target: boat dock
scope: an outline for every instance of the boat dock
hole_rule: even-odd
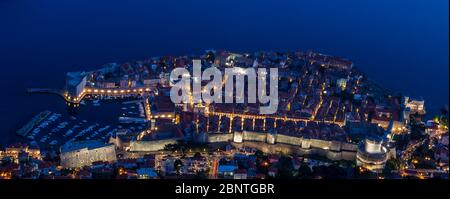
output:
[[[47,110],[48,111],[44,111],[33,117],[30,121],[17,131],[17,135],[18,134],[22,136],[25,136],[38,124],[46,118],[51,114],[51,112]]]

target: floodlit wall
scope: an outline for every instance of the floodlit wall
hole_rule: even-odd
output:
[[[303,139],[300,137],[289,136],[281,134],[277,134],[276,137],[276,141],[274,142],[279,143],[288,144],[292,145],[301,146],[302,142]]]
[[[77,150],[61,153],[60,157],[61,159],[61,166],[65,167],[66,168],[73,168],[85,166],[88,166],[92,164],[92,162],[101,161],[106,161],[111,162],[116,161],[116,155],[115,146],[113,145],[108,145],[106,146],[93,149],[84,148],[79,150]]]
[[[131,141],[130,144],[129,150],[133,152],[137,152],[156,151],[163,150],[166,145],[171,144],[176,144],[178,140],[178,139],[173,138],[175,139],[156,140],[152,141]]]
[[[204,142],[213,144],[220,143],[230,143],[235,146],[245,146],[257,149],[267,153],[279,153],[305,155],[317,155],[325,157],[331,160],[347,160],[354,161],[356,158],[357,145],[356,144],[337,141],[331,141],[315,139],[310,139],[282,134],[272,134],[273,136],[268,138],[268,133],[255,132],[249,131],[236,131],[233,133],[209,133],[201,135],[202,139],[196,137],[195,140],[199,142]],[[159,149],[163,149],[163,144]]]
[[[252,141],[265,142],[267,137],[266,133],[262,133],[249,131],[243,131],[243,140],[248,141]]]
[[[207,141],[208,142],[228,142],[233,140],[233,134],[231,133],[219,133],[215,134],[208,134]]]

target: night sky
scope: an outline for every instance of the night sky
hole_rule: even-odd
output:
[[[105,63],[138,60],[153,56],[166,55],[200,54],[207,49],[225,49],[238,52],[252,52],[260,50],[288,51],[311,50],[344,57],[353,61],[355,65],[384,87],[415,97],[425,98],[428,112],[438,113],[439,108],[447,104],[449,99],[448,24],[448,0],[308,0],[272,0],[245,1],[241,0],[146,1],[100,0],[0,0],[0,79],[2,86],[0,109],[0,144],[8,142],[16,129],[35,114],[46,109],[57,109],[63,107],[61,100],[53,96],[34,95],[30,96],[25,93],[26,87],[62,87],[66,71],[89,70]]]

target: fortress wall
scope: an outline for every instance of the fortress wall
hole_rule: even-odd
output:
[[[309,139],[303,139],[301,144],[301,148],[307,149],[311,148],[311,140]]]
[[[158,140],[152,141],[131,141],[130,144],[130,151],[136,152],[143,151],[154,151],[163,150],[166,145],[169,144],[176,144],[178,140],[178,139],[173,138],[173,139]]]
[[[341,148],[342,142],[338,141],[331,141],[330,150],[333,151],[341,151]]]
[[[115,146],[113,145],[108,145],[106,146],[105,146],[93,149],[89,149],[85,148],[80,150],[72,151],[60,154],[61,161],[61,165],[66,168],[73,168],[77,167],[88,166],[92,164],[92,162],[101,161],[105,161],[112,162],[116,161],[116,153]]]
[[[357,151],[357,144],[350,143],[346,143],[345,142],[341,143],[341,150],[346,151]]]
[[[310,139],[310,147],[313,148],[329,149],[331,148],[331,144],[332,142],[330,141],[314,139]]]
[[[276,143],[291,144],[289,145],[301,146],[302,142],[303,139],[300,137],[289,136],[281,134],[277,134],[276,137]]]
[[[213,142],[211,143],[218,142],[226,142],[233,141],[233,134],[231,133],[218,133],[216,134],[208,134],[207,138],[207,142]]]
[[[297,146],[290,145],[286,144],[282,144],[278,143],[273,145],[271,144],[263,143],[259,142],[247,141],[248,142],[238,143],[231,143],[233,146],[238,147],[247,147],[254,148],[258,150],[260,150],[265,153],[274,153],[293,154],[301,155],[303,154],[300,148]]]
[[[265,142],[266,140],[266,135],[267,137],[266,133],[261,133],[249,131],[243,131],[243,140],[246,141],[252,141]]]
[[[344,151],[340,152],[343,154],[341,156],[343,160],[347,160],[352,161],[356,160],[356,152],[348,151]]]
[[[315,155],[325,157],[329,159],[334,161],[343,160],[356,161],[356,151],[334,151],[317,147],[313,148],[303,148],[290,144],[277,143],[272,145],[272,144],[263,143],[259,142],[247,141],[241,143],[237,143],[233,142],[231,144],[236,147],[249,147],[254,148],[260,150],[265,153],[281,153],[285,154],[308,155]],[[341,146],[340,142],[333,144],[336,145]],[[315,146],[325,146],[323,145],[317,145],[317,142]],[[329,146],[332,145],[330,141]],[[350,145],[352,144],[347,144]]]
[[[333,160],[335,161],[343,159],[342,158],[342,154],[343,153],[329,150],[325,153],[327,154],[325,155],[328,159]]]

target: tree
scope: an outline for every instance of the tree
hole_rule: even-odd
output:
[[[333,165],[327,166],[317,166],[313,168],[313,172],[314,176],[320,176],[326,179],[334,179],[345,178],[346,176],[346,171],[342,168],[334,164]]]
[[[257,158],[261,158],[265,155],[264,154],[261,150],[257,150],[255,153],[255,155]]]
[[[195,176],[196,179],[208,179],[208,172],[206,171],[198,171]]]
[[[203,157],[201,155],[200,152],[196,152],[193,157],[195,159],[199,159]]]
[[[6,157],[3,157],[1,161],[0,162],[1,162],[0,166],[5,166],[9,165],[12,161],[10,157],[8,156],[4,156]]]
[[[293,177],[292,173],[293,169],[292,160],[290,157],[282,156],[279,159],[278,165],[278,169],[280,178],[284,179],[288,178],[292,178]]]
[[[416,125],[412,124],[411,127],[411,139],[414,140],[418,140],[422,139],[426,137],[425,134],[425,127],[421,125]]]
[[[365,169],[361,167],[355,167],[353,172],[355,177],[355,178],[364,179],[372,179],[376,178],[376,177],[375,173],[367,169]]]
[[[176,159],[174,162],[174,167],[176,170],[177,174],[180,174],[181,170],[181,169],[183,165],[182,161],[180,159]]]
[[[177,145],[175,144],[168,144],[164,146],[164,150],[169,151],[175,151],[177,147]]]
[[[441,116],[440,114],[438,121],[439,119],[439,124],[444,126],[448,127],[449,113],[448,107],[447,106],[441,109]]]
[[[74,171],[71,169],[65,168],[60,171],[62,176],[66,176],[73,173]]]
[[[374,111],[369,111],[367,120],[369,121],[367,122],[371,122],[375,113]]]
[[[211,63],[214,62],[215,58],[215,56],[214,52],[210,51],[208,51],[206,55],[206,60]]]
[[[387,161],[385,166],[383,170],[383,174],[386,175],[390,175],[393,170],[397,170],[399,169],[401,164],[400,160],[396,159],[397,158],[392,158]]]
[[[433,161],[429,160],[421,160],[416,166],[417,169],[434,169],[436,168],[436,164]]]
[[[447,117],[449,113],[449,109],[448,106],[444,106],[446,107],[441,108],[441,115],[447,115]]]
[[[298,171],[298,177],[302,179],[311,179],[312,177],[312,171],[308,165],[306,164],[308,163],[302,163]]]

